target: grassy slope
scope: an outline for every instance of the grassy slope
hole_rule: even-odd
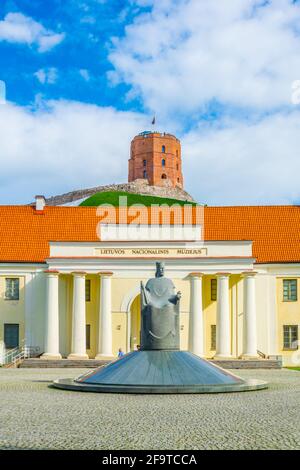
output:
[[[127,196],[127,205],[130,206],[134,204],[142,204],[146,206],[150,206],[152,204],[165,204],[169,205],[178,204],[182,205],[187,203],[195,205],[195,204],[188,201],[184,201],[173,199],[151,196],[135,194],[117,191],[113,191],[109,192],[105,192],[97,193],[88,198],[81,203],[80,206],[98,206],[101,204],[110,204],[115,207],[119,207],[119,196]]]

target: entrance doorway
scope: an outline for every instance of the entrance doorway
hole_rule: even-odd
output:
[[[130,351],[135,350],[137,349],[137,345],[140,345],[141,322],[141,315],[140,311],[141,305],[140,295],[138,295],[134,300],[131,305],[130,312],[131,319],[130,324]]]
[[[6,349],[11,349],[18,348],[19,346],[19,324],[4,324],[4,341]]]

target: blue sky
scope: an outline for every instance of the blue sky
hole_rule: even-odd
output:
[[[137,133],[149,127],[153,114],[157,115],[157,130],[175,133],[182,141],[184,165],[185,187],[199,201],[217,205],[240,204],[291,204],[300,201],[299,173],[300,121],[299,86],[300,74],[300,3],[290,0],[229,0],[225,3],[214,0],[8,0],[0,4],[0,79],[6,83],[6,104],[0,104],[0,204],[28,203],[37,192],[49,196],[84,187],[126,181],[130,140]]]

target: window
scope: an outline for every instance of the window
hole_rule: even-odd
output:
[[[211,325],[211,350],[216,350],[216,325]]]
[[[4,324],[4,340],[5,346],[7,349],[11,349],[18,348],[19,346],[19,324]]]
[[[297,301],[297,279],[284,279],[283,282],[283,301]]]
[[[166,174],[162,174],[161,179],[167,179],[167,178]]]
[[[143,172],[143,178],[147,178],[147,173],[145,169]]]
[[[177,163],[176,166],[177,172],[179,169],[179,165]]]
[[[177,179],[178,184],[180,181],[179,176]]]
[[[162,166],[164,167],[166,163],[166,160],[164,159],[162,159]]]
[[[17,278],[6,278],[5,280],[6,284],[5,299],[8,300],[19,300],[19,279]]]
[[[178,157],[178,150],[176,150],[176,157]]]
[[[163,145],[162,148],[162,153],[165,153],[166,151],[165,145]]]
[[[211,279],[211,299],[212,301],[216,301],[217,299],[217,279]]]
[[[147,163],[147,161],[145,160],[143,160],[143,166],[146,167]]]
[[[298,349],[297,340],[298,342],[298,326],[296,325],[284,325],[283,328],[283,349]]]
[[[91,326],[90,324],[86,324],[86,349],[89,350],[90,348],[90,336]]]
[[[86,302],[90,302],[91,300],[91,280],[88,280],[88,278],[85,282],[85,300]]]

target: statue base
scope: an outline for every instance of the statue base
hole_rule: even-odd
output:
[[[218,393],[250,391],[263,389],[269,387],[266,382],[258,380],[245,380],[187,351],[169,350],[149,350],[131,352],[106,366],[98,368],[74,379],[58,379],[52,384],[57,388],[78,391],[113,393],[154,394],[203,393]]]

